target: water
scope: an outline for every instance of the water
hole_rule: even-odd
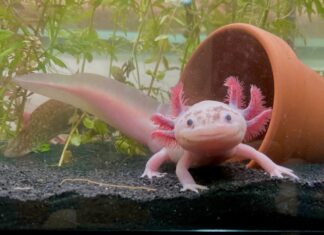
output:
[[[301,1],[198,1],[137,1],[45,2],[33,1],[20,3],[12,1],[0,4],[0,26],[0,69],[2,76],[0,121],[1,139],[3,144],[0,161],[1,183],[0,228],[5,229],[147,230],[180,231],[319,231],[323,230],[324,208],[324,144],[323,76],[324,70],[324,35],[323,4],[318,0],[309,5]],[[179,92],[181,88],[169,90],[178,83],[181,76],[184,84],[183,98]],[[19,86],[35,93],[27,98]],[[265,36],[261,34],[260,27],[273,34]],[[207,37],[223,26],[227,28],[214,34],[212,38]],[[134,64],[132,68],[124,65],[131,58]],[[229,25],[234,22],[251,24]],[[149,179],[151,175],[163,176]],[[294,53],[302,63],[295,60]]]

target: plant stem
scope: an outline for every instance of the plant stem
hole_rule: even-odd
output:
[[[195,41],[199,44],[200,40],[199,36],[200,34],[199,22],[196,22],[196,17],[193,16],[192,13],[190,13],[190,8],[186,8],[186,10],[187,18],[186,16],[187,31],[191,33],[187,36],[187,39],[185,45],[186,45],[185,48],[181,62],[181,69],[180,71],[182,72],[186,63],[187,58],[189,54],[189,50],[193,43],[194,45]],[[191,9],[197,11],[197,8],[194,1],[193,1],[191,5],[192,8]],[[188,17],[189,14],[192,17]]]
[[[162,44],[159,48],[158,57],[157,61],[155,65],[155,67],[152,74],[150,84],[148,90],[148,95],[150,95],[152,91],[154,82],[157,76],[159,67],[162,59],[163,51],[163,46]],[[177,8],[174,8],[173,12],[171,16],[168,21],[168,24],[166,26],[167,29],[169,29],[173,18],[174,18],[175,14],[177,10]],[[154,14],[153,10],[152,9],[152,14]]]
[[[78,120],[73,126],[69,134],[68,139],[67,139],[61,154],[60,160],[58,164],[59,168],[63,164],[67,149],[70,143],[71,139],[73,135],[77,129],[79,125],[85,116],[87,114],[84,111]],[[94,6],[92,10],[89,24],[88,29],[89,34],[91,32],[93,28],[94,16],[97,6]],[[83,73],[85,69],[86,59],[85,55],[83,55],[83,58],[81,68],[81,73]]]
[[[62,152],[60,158],[60,162],[59,160],[58,166],[61,167],[64,161],[65,154],[68,147],[72,138],[72,136],[76,130],[83,118],[84,118],[86,114],[84,111],[83,113],[79,118],[72,128],[67,139]]]
[[[261,28],[264,28],[267,22],[268,16],[270,9],[271,4],[271,0],[267,0],[266,5],[266,7],[264,11],[261,19],[259,24]]]
[[[253,19],[255,15],[255,9],[254,4],[255,6],[254,0],[250,0],[251,10],[249,17],[249,22],[247,23],[252,24],[253,23]]]
[[[109,67],[108,78],[112,78],[111,77],[113,62],[113,53],[111,53],[110,56]],[[116,23],[114,23],[112,37],[111,45],[113,46],[114,41],[116,36],[116,32],[117,28],[116,27]],[[116,17],[119,18],[119,17],[120,16]]]
[[[140,75],[138,62],[137,53],[137,48],[139,44],[140,39],[144,28],[145,23],[145,19],[148,13],[148,11],[150,7],[151,2],[149,1],[146,7],[145,8],[144,13],[143,15],[141,24],[140,24],[136,40],[133,46],[132,52],[132,56],[134,61],[136,73],[136,79],[139,89],[141,86],[140,79]]]
[[[94,17],[97,6],[93,6],[91,13],[90,20],[88,28],[88,33],[92,33],[91,32],[93,29]],[[83,73],[85,69],[86,62],[86,58],[85,54],[83,54],[83,58],[81,66],[81,72]]]
[[[162,60],[162,47],[159,48],[158,58],[157,62],[156,62],[152,77],[151,78],[151,79],[148,91],[148,95],[150,95],[151,94],[154,82],[157,75],[161,60]]]
[[[20,107],[21,107],[20,114],[23,114],[25,105],[27,100],[27,90],[24,89],[22,92],[23,92],[22,96],[21,94],[22,100]],[[23,115],[19,115],[19,118],[17,123],[16,134],[18,134],[18,131],[22,130],[21,129],[21,128],[23,121]],[[15,92],[14,96],[15,94],[15,97],[18,92]],[[10,110],[11,106],[11,104],[9,107]],[[18,90],[20,89],[22,88],[18,88]],[[16,97],[15,98],[16,100]]]
[[[46,0],[43,7],[40,17],[35,30],[35,35],[38,36],[39,34],[40,29],[44,19],[46,11],[47,11],[48,7],[49,0]]]
[[[233,24],[236,20],[237,6],[237,0],[232,0],[231,4],[232,8],[232,17],[231,21]]]

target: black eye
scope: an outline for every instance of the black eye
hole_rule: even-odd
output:
[[[187,125],[190,126],[194,123],[193,122],[192,119],[188,119],[187,121]]]
[[[231,115],[227,114],[225,117],[226,121],[229,121],[227,122],[231,121],[232,118]]]

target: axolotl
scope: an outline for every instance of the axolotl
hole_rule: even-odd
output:
[[[152,121],[157,124],[158,129],[152,132],[152,137],[159,139],[165,143],[165,147],[151,157],[147,163],[142,177],[147,176],[148,178],[157,177],[162,177],[166,173],[160,173],[158,170],[162,163],[170,160],[176,163],[176,174],[183,187],[181,190],[190,190],[195,191],[207,189],[207,187],[196,183],[187,169],[213,164],[218,164],[227,160],[235,155],[242,159],[248,159],[253,160],[261,166],[272,177],[277,177],[281,178],[285,175],[298,179],[292,170],[276,164],[264,154],[250,146],[242,143],[243,140],[251,139],[264,132],[265,126],[269,120],[271,115],[271,108],[266,109],[263,105],[263,97],[259,88],[252,86],[250,92],[251,97],[249,105],[243,110],[242,84],[234,77],[230,77],[226,79],[225,84],[228,88],[228,97],[229,105],[221,102],[210,100],[205,100],[197,103],[189,107],[185,105],[185,100],[182,94],[182,83],[179,83],[172,91],[172,97],[173,115],[169,116],[163,115],[157,113],[152,116]]]
[[[171,91],[171,104],[161,104],[151,97],[136,89],[109,78],[98,75],[84,73],[71,75],[51,74],[31,74],[15,77],[14,81],[21,86],[32,91],[72,105],[93,114],[130,137],[147,146],[154,154],[147,163],[143,175],[150,178],[164,176],[157,170],[163,162],[171,160],[177,163],[176,172],[184,190],[191,190],[196,192],[207,187],[196,184],[188,170],[190,168],[213,164],[220,163],[236,155],[243,159],[252,159],[256,162],[272,176],[282,177],[287,175],[293,178],[299,178],[289,169],[278,165],[262,153],[247,145],[241,141],[252,139],[265,131],[265,127],[271,116],[271,109],[266,109],[263,105],[264,101],[260,90],[256,86],[251,86],[251,98],[247,107],[243,108],[243,95],[241,83],[235,78],[231,77],[226,80],[225,84],[228,88],[228,104],[210,100],[202,101],[191,106],[187,106],[182,94],[182,84],[180,83]]]

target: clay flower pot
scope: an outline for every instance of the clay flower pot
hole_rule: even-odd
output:
[[[223,82],[230,75],[238,76],[240,80],[244,82],[246,100],[249,101],[249,84],[254,84],[260,87],[266,98],[266,106],[271,106],[273,110],[271,120],[265,135],[261,137],[257,148],[279,163],[292,158],[301,158],[310,162],[324,162],[324,81],[322,77],[300,62],[293,51],[285,41],[270,33],[251,25],[239,23],[225,26],[217,30],[201,43],[187,64],[181,76],[184,83],[184,91],[190,102],[194,103],[205,99],[224,100],[226,92]]]

